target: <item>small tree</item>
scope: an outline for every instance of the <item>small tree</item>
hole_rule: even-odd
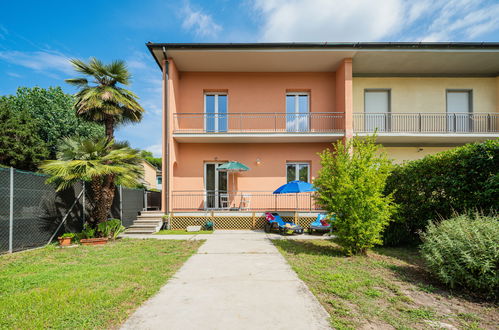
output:
[[[63,141],[58,153],[58,160],[45,161],[40,168],[47,174],[51,176],[46,182],[55,184],[58,190],[63,190],[82,180],[90,182],[92,190],[91,203],[94,207],[91,213],[93,227],[100,223],[107,220],[115,194],[115,186],[118,184],[135,187],[143,175],[142,158],[139,151],[126,147],[113,148],[113,142],[103,138],[96,140],[69,138]]]
[[[318,190],[316,196],[318,203],[326,210],[337,215],[335,223],[338,242],[344,249],[347,254],[366,254],[367,250],[377,244],[382,244],[381,233],[390,221],[394,208],[391,195],[384,196],[384,192],[386,181],[392,167],[391,161],[375,142],[375,136],[362,139],[357,137],[349,140],[346,144],[339,140],[335,145],[333,151],[326,149],[320,154],[322,167],[319,172],[318,176],[314,181],[314,185]]]
[[[37,131],[38,122],[31,117],[27,112],[18,112],[13,109],[9,103],[0,100],[0,165],[11,166],[21,169],[33,171],[36,170],[38,164],[48,156],[47,148],[45,143],[38,135],[33,133]]]

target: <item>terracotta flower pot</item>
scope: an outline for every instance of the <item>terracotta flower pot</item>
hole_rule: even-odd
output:
[[[91,238],[89,239],[82,239],[80,240],[81,244],[86,245],[99,245],[106,244],[108,240],[108,238]]]
[[[58,237],[58,239],[61,247],[62,246],[70,246],[71,244],[72,238],[70,237]]]

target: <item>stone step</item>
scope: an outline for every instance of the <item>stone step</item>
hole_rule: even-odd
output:
[[[153,224],[157,225],[162,224],[162,221],[160,220],[150,220],[138,219],[134,221],[134,224]]]
[[[138,224],[134,223],[133,225],[128,228],[146,228],[155,229],[161,225],[157,224]]]
[[[149,230],[135,229],[129,229],[124,233],[127,234],[149,234],[147,235],[153,234],[157,231],[153,230]]]
[[[140,216],[149,217],[156,217],[160,218],[164,216],[165,214],[161,212],[152,212],[142,211],[141,213],[140,211]]]
[[[162,217],[161,215],[138,215],[137,218],[146,219],[160,219],[161,221]]]

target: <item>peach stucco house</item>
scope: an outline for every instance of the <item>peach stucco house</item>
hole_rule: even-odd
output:
[[[465,143],[499,137],[499,43],[341,43],[213,44],[178,44],[148,43],[148,47],[163,74],[163,211],[179,217],[211,212],[252,213],[254,225],[255,212],[270,210],[317,211],[310,195],[276,196],[271,192],[288,181],[297,179],[312,182],[320,166],[318,153],[339,139],[345,139],[378,131],[378,142],[384,145],[389,155],[397,162],[415,159]],[[249,167],[248,171],[236,173],[219,172],[216,168],[227,161],[237,161]]]

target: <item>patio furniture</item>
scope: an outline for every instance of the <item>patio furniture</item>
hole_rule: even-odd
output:
[[[327,222],[326,221],[326,214],[318,214],[318,215],[315,221],[310,224],[308,228],[308,233],[311,235],[314,231],[317,232],[326,232],[331,230],[331,224]]]
[[[251,198],[251,194],[242,194],[241,196],[241,200],[239,209],[242,210],[249,210],[250,208]]]
[[[230,204],[229,199],[229,194],[225,193],[221,193],[220,196],[220,208],[223,209],[229,209]]]
[[[276,229],[280,234],[284,235],[289,234],[303,234],[304,231],[302,227],[291,222],[287,222],[282,219],[278,213],[274,213],[266,212],[265,215],[267,222],[265,223],[264,230],[267,233],[269,233]]]

